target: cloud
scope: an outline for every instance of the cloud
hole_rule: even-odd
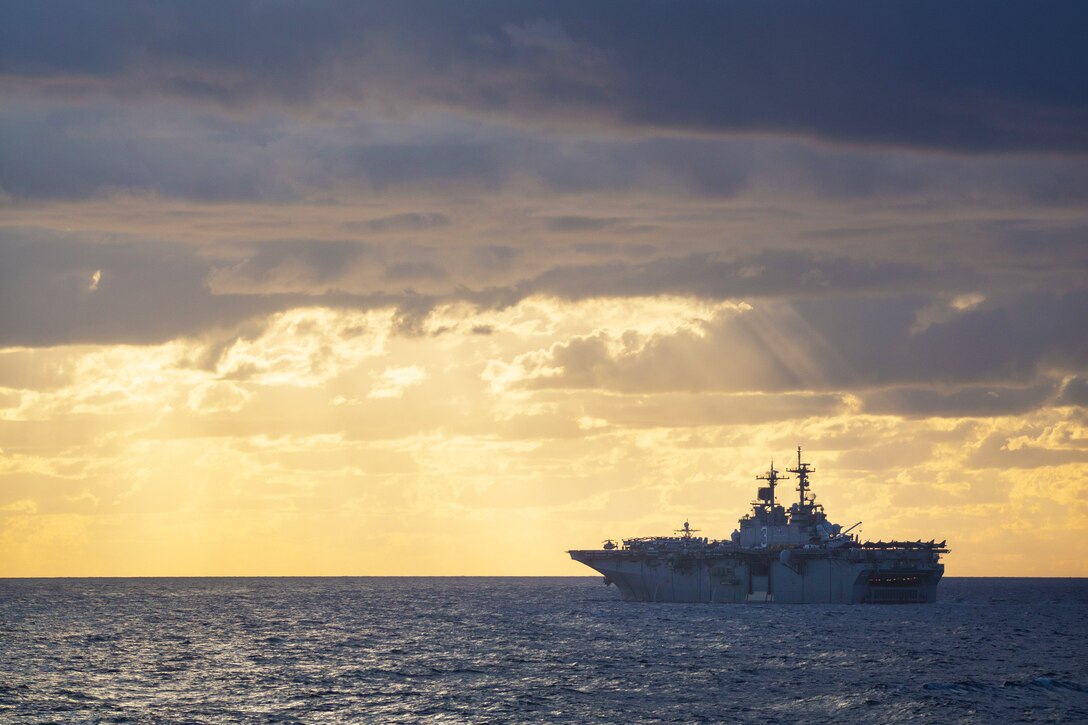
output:
[[[583,398],[590,422],[589,426],[615,426],[641,428],[695,428],[712,426],[757,425],[777,421],[798,420],[819,417],[834,417],[847,413],[850,407],[839,394],[791,394],[735,395],[703,392],[693,393],[666,393],[624,398],[608,395],[588,395]]]
[[[1040,440],[1033,436],[1012,435],[1008,432],[996,432],[986,437],[972,453],[970,464],[977,467],[1002,469],[1015,468],[1036,468],[1066,465],[1072,463],[1088,463],[1088,451],[1082,443],[1078,446],[1056,445],[1052,442]]]
[[[692,327],[646,335],[631,331],[577,336],[544,349],[524,353],[507,363],[493,365],[487,376],[504,387],[568,390],[588,389],[629,393],[680,392],[725,392],[848,391],[860,394],[865,412],[911,416],[987,416],[1023,413],[1054,402],[1062,371],[1080,370],[1088,354],[1080,330],[1086,299],[1071,297],[1017,298],[1006,308],[969,312],[945,323],[935,323],[919,334],[912,331],[912,322],[920,306],[918,298],[877,299],[842,297],[805,303],[755,302],[749,310],[725,311]]]
[[[987,417],[1017,415],[1035,410],[1051,402],[1056,389],[1055,381],[1047,380],[1033,385],[1018,387],[994,386],[965,386],[944,390],[915,387],[902,387],[872,391],[863,394],[862,409],[865,413],[929,418],[936,417]]]
[[[368,394],[369,398],[399,398],[403,396],[405,389],[422,383],[428,376],[426,371],[423,367],[416,365],[397,368],[388,368],[379,375],[375,375],[376,383]]]
[[[241,247],[237,250],[246,256],[233,264],[216,266],[208,272],[208,284],[219,293],[227,290],[281,294],[288,291],[313,294],[325,292],[350,275],[356,266],[365,260],[380,260],[381,252],[366,244],[349,241],[315,241],[279,239]]]
[[[831,349],[850,362],[850,371],[842,370],[836,377],[841,380],[853,378],[875,384],[899,381],[962,383],[977,382],[1030,382],[1036,373],[1051,370],[1079,369],[1088,357],[1088,343],[1074,331],[1084,325],[1087,300],[1083,291],[1061,294],[1031,293],[1005,296],[1001,302],[967,310],[941,324],[934,324],[917,333],[910,332],[919,311],[927,307],[921,299],[910,296],[866,299],[863,305],[848,297],[816,299],[796,308],[799,315]]]
[[[299,192],[283,167],[291,164],[291,152],[280,137],[271,141],[260,124],[211,119],[175,103],[121,110],[103,103],[89,109],[77,106],[15,107],[0,116],[0,189],[15,198],[76,199],[114,193],[152,193],[204,201],[238,200],[282,202],[299,197]]]
[[[542,9],[497,1],[456,8],[433,2],[382,4],[328,3],[316,8],[244,3],[227,7],[215,3],[119,4],[81,7],[35,2],[6,4],[2,16],[4,82],[45,95],[60,87],[67,93],[111,93],[121,97],[173,96],[232,109],[274,102],[306,110],[329,101],[393,108],[437,106],[531,123],[542,117],[688,132],[784,134],[851,144],[878,144],[968,152],[1037,150],[1083,153],[1088,147],[1084,126],[1086,107],[1080,81],[1088,69],[1076,29],[1085,23],[1081,4],[1061,1],[1042,14],[1031,3],[960,3],[954,9],[938,3],[791,3],[785,7],[699,3],[678,14],[666,5],[593,5],[565,1]]]
[[[0,234],[0,254],[6,262],[0,269],[0,346],[34,346],[81,343],[151,344],[238,328],[243,323],[269,314],[320,304],[362,311],[399,306],[402,319],[423,317],[437,300],[402,290],[403,281],[444,279],[444,272],[436,265],[411,262],[356,242],[276,240],[257,245],[241,244],[232,251],[242,257],[233,262],[204,257],[197,248],[182,244],[129,241],[93,243],[77,236],[10,228]],[[87,285],[98,274],[99,284]],[[387,295],[384,284],[395,285]]]
[[[613,218],[599,218],[573,215],[552,217],[546,219],[545,224],[549,230],[559,232],[586,232],[597,231],[617,224],[620,220]]]
[[[1084,569],[1066,542],[1084,540],[1088,262],[1088,137],[1083,4],[889,2],[685,3],[521,3],[187,2],[80,4],[44,1],[0,3],[0,198],[7,226],[0,228],[0,534],[3,574],[576,573],[555,552],[609,535],[669,531],[693,509],[721,522],[744,510],[761,462],[805,446],[820,471],[819,494],[839,521],[865,519],[871,536],[942,536],[954,541],[950,573],[1021,574],[1033,567],[1007,525],[1032,533],[1055,574]],[[496,560],[495,539],[524,543]]]
[[[0,267],[0,342],[6,346],[108,341],[113,342],[143,343],[165,341],[181,335],[196,335],[216,326],[230,326],[246,318],[284,306],[286,300],[252,296],[212,295],[205,282],[212,266],[184,247],[131,244],[81,244],[71,239],[8,231],[0,237],[0,254],[6,262]],[[89,290],[87,281],[98,272],[101,283]]]
[[[946,322],[959,314],[976,307],[987,299],[983,295],[976,292],[954,295],[951,299],[942,300],[930,305],[916,313],[916,320],[911,332],[919,332],[923,331],[933,324]]]
[[[410,212],[376,218],[363,222],[349,223],[348,228],[354,230],[380,233],[391,232],[404,232],[445,227],[451,223],[449,217],[441,213],[424,213]]]
[[[5,263],[0,272],[0,341],[9,346],[95,342],[151,343],[232,328],[253,317],[313,304],[361,310],[396,307],[399,331],[417,333],[438,305],[464,302],[481,309],[501,308],[538,295],[573,301],[670,295],[708,300],[758,301],[758,315],[715,322],[705,338],[693,337],[674,350],[660,340],[649,349],[688,370],[694,360],[721,358],[752,373],[735,372],[740,383],[786,390],[802,384],[878,386],[905,382],[932,383],[1028,384],[1041,366],[1076,373],[1088,357],[1080,330],[1084,326],[1085,293],[1051,283],[1052,292],[1032,291],[1032,268],[1024,271],[1023,291],[988,269],[967,270],[946,259],[903,261],[773,249],[739,257],[708,253],[652,257],[644,261],[616,260],[610,246],[564,251],[589,262],[553,267],[528,278],[520,276],[550,259],[547,248],[366,243],[346,240],[282,240],[201,247],[172,243],[91,242],[82,237],[9,227],[0,237]],[[587,338],[577,354],[590,355],[592,339]],[[93,291],[87,282],[97,273],[100,281]],[[584,367],[570,361],[571,376]],[[658,380],[676,377],[664,371]]]
[[[1088,407],[1088,378],[1081,376],[1069,378],[1064,384],[1061,391],[1060,404],[1085,407]]]
[[[682,370],[697,383],[687,387],[676,377],[646,385],[634,373],[660,375],[667,355],[730,351],[722,334],[741,321],[787,364],[800,315],[761,315],[766,303],[732,304],[656,296],[621,300],[530,298],[503,309],[478,309],[466,303],[443,303],[421,318],[416,336],[395,335],[395,313],[311,307],[263,316],[223,340],[179,340],[159,345],[83,345],[0,352],[0,449],[0,531],[9,571],[72,571],[70,527],[88,532],[85,566],[107,566],[98,573],[161,573],[165,565],[207,574],[209,564],[193,554],[194,547],[233,552],[253,536],[266,548],[286,538],[302,548],[345,535],[333,549],[364,547],[355,537],[362,519],[383,555],[363,570],[399,555],[395,542],[410,519],[413,544],[436,552],[454,544],[449,531],[469,519],[463,541],[475,548],[439,571],[463,573],[471,555],[484,572],[496,565],[484,546],[516,511],[512,537],[529,524],[556,531],[554,539],[534,545],[533,572],[564,571],[554,552],[583,539],[668,530],[696,507],[710,536],[727,535],[729,528],[713,528],[743,511],[767,454],[788,455],[800,443],[818,468],[817,493],[837,521],[867,520],[867,536],[940,535],[957,543],[949,564],[980,575],[995,571],[986,554],[1008,532],[981,522],[994,519],[1081,533],[1077,503],[1084,498],[1084,410],[1046,404],[1057,391],[1076,391],[1079,377],[1045,378],[1032,385],[895,386],[860,391],[718,392],[700,387],[729,359],[705,356]],[[494,385],[486,373],[557,351],[554,341],[577,341],[567,351],[596,366],[592,373],[612,386],[598,389]],[[435,573],[434,559],[397,561],[397,572]],[[906,393],[877,411],[867,409],[872,393]],[[910,339],[917,304],[901,314],[900,335]],[[158,547],[147,563],[121,544]],[[798,377],[822,371],[795,364],[778,372]],[[104,541],[123,550],[120,560],[94,548]],[[798,350],[811,350],[817,339],[801,338]],[[987,409],[989,391],[1006,400]],[[358,558],[345,558],[334,565],[338,571]],[[244,537],[219,540],[242,527]],[[1021,505],[1029,496],[1041,509]],[[474,538],[483,523],[488,537]]]
[[[869,260],[830,255],[819,255],[797,250],[767,250],[754,255],[731,259],[709,253],[695,253],[684,256],[665,256],[638,264],[623,262],[557,266],[519,285],[525,292],[549,294],[574,299],[600,295],[613,296],[664,294],[696,295],[714,299],[796,295],[819,295],[869,289],[899,290],[935,283],[937,274],[953,274],[952,270],[931,273],[918,264],[887,260]],[[955,270],[963,277],[964,270]]]
[[[272,108],[257,115],[216,113],[180,99],[152,98],[134,105],[103,99],[27,99],[15,95],[0,114],[0,190],[14,201],[71,200],[143,194],[205,202],[296,204],[322,199],[354,204],[368,199],[405,197],[412,206],[448,204],[451,195],[472,197],[503,193],[551,197],[596,194],[614,197],[652,195],[671,198],[861,201],[944,207],[1076,207],[1088,200],[1088,172],[1075,156],[1027,155],[954,157],[875,147],[823,147],[807,142],[772,137],[670,136],[657,132],[584,134],[579,131],[512,126],[486,118],[423,112],[393,121],[374,111],[345,111],[315,118]],[[420,233],[445,227],[452,220],[447,210],[406,210],[351,220],[348,230],[370,235]],[[542,215],[546,228],[556,233],[586,231],[587,223],[619,233],[636,231],[635,225],[601,224],[609,215],[582,212]]]

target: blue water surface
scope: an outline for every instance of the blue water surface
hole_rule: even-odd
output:
[[[454,722],[887,722],[1088,722],[1088,579],[946,579],[940,586],[938,604],[867,606],[657,604],[624,602],[598,578],[472,578],[245,578],[0,580],[0,720],[18,722],[90,720],[112,722],[307,722],[444,720]]]

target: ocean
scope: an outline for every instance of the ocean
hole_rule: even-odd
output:
[[[944,579],[937,604],[892,606],[736,605],[626,603],[599,578],[361,578],[0,579],[0,720],[7,722],[414,722],[654,722],[865,723],[878,722],[983,723],[1088,721],[1088,579]]]

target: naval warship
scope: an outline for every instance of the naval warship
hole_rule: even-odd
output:
[[[846,529],[830,522],[810,487],[810,476],[816,470],[802,460],[799,446],[796,467],[785,470],[796,475],[798,496],[787,509],[775,498],[779,482],[789,480],[772,466],[766,474],[755,477],[766,484],[758,488],[752,511],[739,520],[739,526],[727,541],[699,537],[686,520],[677,535],[624,539],[621,545],[606,540],[601,549],[568,551],[570,557],[604,574],[606,585],[614,584],[625,600],[661,602],[759,602],[845,604],[864,603],[933,603],[944,568],[939,555],[949,553],[944,541],[860,541],[859,535],[851,533],[861,522]]]

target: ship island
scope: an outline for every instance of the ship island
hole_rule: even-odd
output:
[[[779,475],[772,460],[768,473],[755,477],[762,482],[750,512],[739,520],[739,526],[726,541],[697,536],[687,520],[673,535],[624,539],[619,545],[608,539],[600,549],[567,551],[571,558],[603,574],[605,585],[614,585],[625,601],[711,603],[914,604],[936,602],[937,587],[945,569],[939,556],[949,553],[945,541],[861,541],[859,535],[851,533],[861,522],[846,529],[830,522],[811,489],[810,476],[816,469],[802,461],[801,447],[797,449],[797,465],[784,471],[796,475],[798,496],[787,508],[777,500],[777,487],[789,477]]]

